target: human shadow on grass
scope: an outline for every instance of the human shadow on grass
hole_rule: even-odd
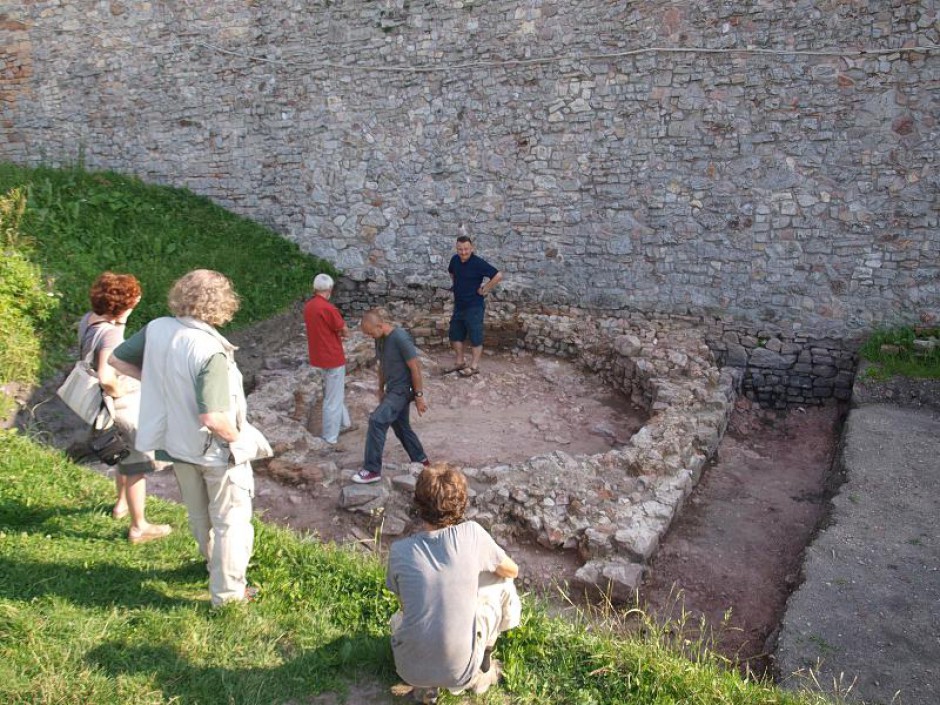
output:
[[[187,705],[254,705],[266,703],[305,702],[309,698],[325,693],[337,693],[341,702],[347,694],[347,687],[353,682],[368,680],[391,683],[395,677],[389,638],[364,634],[354,634],[341,637],[319,647],[293,654],[281,652],[283,663],[272,667],[229,667],[196,665],[188,657],[169,645],[131,644],[120,640],[104,643],[88,652],[85,657],[87,662],[111,678],[142,675],[148,683],[162,689],[164,701]],[[205,653],[211,658],[221,655],[214,650],[219,646],[208,643]]]
[[[75,563],[44,562],[3,557],[0,561],[0,598],[24,602],[51,595],[63,598],[74,604],[96,607],[117,606],[128,608],[155,607],[168,609],[180,606],[197,604],[203,601],[171,597],[145,584],[151,581],[174,584],[189,578],[198,581],[197,568],[189,563],[173,569],[142,569],[108,563],[98,563],[88,567]]]
[[[90,502],[86,505],[65,507],[61,506],[32,506],[17,499],[6,498],[0,504],[0,529],[28,534],[38,534],[52,538],[66,538],[88,540],[125,541],[127,531],[127,521],[113,520],[110,516],[112,502]],[[76,528],[69,525],[71,517],[81,517],[82,521],[76,522]],[[97,518],[97,523],[90,521]]]
[[[104,513],[103,504],[98,503],[81,506],[66,507],[58,506],[39,506],[31,505],[17,499],[5,498],[0,504],[0,526],[4,526],[17,531],[27,531],[31,533],[49,533],[49,531],[62,531],[51,520],[61,517],[70,517],[80,515],[92,516]],[[75,535],[72,531],[68,535]]]

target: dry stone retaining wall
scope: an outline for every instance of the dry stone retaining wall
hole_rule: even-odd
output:
[[[27,164],[77,162],[186,187],[272,227],[311,252],[331,259],[357,280],[395,296],[446,281],[445,266],[461,224],[505,273],[517,302],[690,315],[728,315],[757,326],[803,324],[799,333],[824,338],[940,315],[940,231],[937,207],[938,92],[940,31],[935,0],[806,0],[691,2],[568,0],[331,0],[267,3],[242,0],[163,0],[159,2],[32,0],[0,8],[0,157]],[[777,373],[784,363],[756,349],[750,385],[811,399],[828,388],[798,380],[806,372]],[[825,366],[812,357],[791,364]]]
[[[626,446],[592,456],[574,456],[558,450],[516,464],[464,469],[478,487],[467,515],[486,525],[499,539],[522,533],[549,548],[577,550],[586,563],[577,576],[582,585],[610,589],[615,599],[627,598],[637,586],[647,563],[723,436],[741,379],[731,368],[719,370],[702,330],[679,321],[655,322],[606,317],[582,311],[548,313],[503,306],[491,313],[496,325],[517,348],[566,357],[596,373],[651,413],[648,421]],[[267,468],[278,477],[301,480],[311,465],[310,454],[322,449],[322,442],[307,431],[307,410],[318,403],[320,386],[317,370],[272,362],[256,378],[256,388],[248,398],[253,421],[270,436],[277,455]],[[417,465],[387,484],[368,488],[351,485],[341,490],[340,505],[348,510],[386,516],[386,533],[403,531]],[[447,316],[399,302],[390,306],[394,317],[413,333],[419,346],[440,345],[446,336]],[[349,368],[368,363],[373,355],[372,342],[358,334],[346,343]],[[298,342],[297,359],[304,359]],[[551,413],[566,413],[562,407]]]
[[[735,368],[741,374],[741,392],[765,406],[780,408],[821,404],[829,400],[848,401],[856,370],[859,340],[854,337],[821,337],[805,333],[799,326],[755,325],[726,316],[685,316],[625,312],[618,317],[642,327],[652,325],[664,328],[696,328],[702,330],[719,367]],[[357,282],[348,278],[341,281],[336,300],[345,311],[360,313],[370,307],[384,305],[386,296],[397,302],[392,308],[398,319],[409,323],[421,344],[437,345],[447,343],[447,322],[451,308],[451,294],[444,288],[431,289],[410,287],[406,284],[379,286],[374,282]],[[501,290],[491,298],[486,315],[486,345],[507,348],[524,345],[526,312],[539,312],[574,320],[590,315],[604,317],[607,313],[568,306],[549,306],[506,300],[518,292]],[[578,354],[579,339],[572,338],[553,340],[543,336],[533,345],[532,350],[570,357]]]

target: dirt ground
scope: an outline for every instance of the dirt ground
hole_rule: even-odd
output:
[[[710,464],[655,556],[640,598],[657,614],[679,618],[683,607],[688,612],[688,624],[696,625],[703,616],[712,631],[716,650],[760,675],[773,666],[770,657],[788,596],[799,583],[804,550],[828,512],[830,476],[843,410],[835,406],[792,410],[786,413],[759,410],[744,400],[738,404],[715,461]]]
[[[431,460],[453,462],[464,468],[519,461],[560,448],[574,455],[600,453],[627,442],[645,421],[645,415],[619,393],[612,393],[600,379],[582,372],[567,361],[521,352],[485,355],[479,375],[469,378],[441,373],[452,364],[452,355],[445,351],[421,352],[429,411],[420,418],[412,407],[412,424]],[[362,464],[368,415],[376,405],[376,372],[363,368],[347,376],[347,405],[357,430],[342,435],[336,450],[320,452],[322,480],[295,485],[277,482],[263,469],[258,472],[257,508],[266,518],[338,543],[355,541],[372,546],[380,520],[338,509],[337,502],[339,490]],[[505,547],[524,568],[524,588],[551,591],[559,576],[571,577],[580,565],[574,552],[557,553],[523,540]],[[389,431],[384,456],[384,470],[392,474],[409,461],[396,437]],[[319,407],[308,424],[312,432],[320,431]],[[385,544],[395,537],[382,537]]]

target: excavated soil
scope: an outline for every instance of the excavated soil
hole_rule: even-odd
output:
[[[711,463],[662,543],[640,595],[656,615],[679,619],[684,607],[691,636],[699,636],[697,626],[703,617],[708,627],[705,635],[719,652],[738,661],[746,669],[763,676],[773,665],[770,657],[788,597],[800,582],[804,549],[829,513],[831,472],[844,410],[835,406],[799,409],[784,413],[760,410],[743,399],[738,404],[715,461]]]

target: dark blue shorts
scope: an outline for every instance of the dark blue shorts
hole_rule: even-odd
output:
[[[483,346],[484,334],[483,322],[485,309],[481,307],[475,307],[467,309],[455,310],[450,321],[449,332],[449,340],[453,342],[462,342],[469,336],[472,347]]]

